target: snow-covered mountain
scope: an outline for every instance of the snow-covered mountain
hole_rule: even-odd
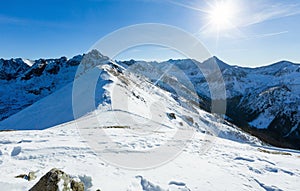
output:
[[[201,63],[194,60],[185,59],[183,60],[171,60],[159,63],[155,62],[134,61],[134,60],[123,62],[123,63],[133,67],[137,71],[153,81],[157,81],[164,73],[168,73],[168,77],[190,90],[195,90],[199,96],[200,106],[207,111],[210,111],[211,103],[212,100],[207,81],[215,73],[211,73],[209,68],[213,63],[218,65],[222,74],[226,89],[227,112],[226,110],[227,120],[235,124],[250,133],[261,138],[265,141],[274,145],[293,148],[300,149],[300,69],[300,65],[285,61],[279,62],[268,66],[256,68],[246,68],[235,66],[231,66],[223,62],[216,57],[213,57]],[[167,90],[171,91],[168,84],[158,81],[157,85]],[[187,78],[190,84],[185,83]],[[216,100],[225,98],[215,98]]]
[[[83,56],[79,56],[69,60],[65,58],[37,62],[29,69],[8,80],[2,80],[1,83],[8,84],[3,88],[16,87],[25,101],[18,101],[19,107],[29,99],[32,104],[16,113],[8,117],[0,123],[0,129],[19,129],[20,131],[0,132],[0,188],[4,190],[28,190],[39,180],[27,181],[12,177],[32,171],[39,177],[54,167],[58,168],[83,181],[88,191],[94,190],[161,191],[236,190],[297,190],[299,186],[300,169],[298,161],[300,153],[292,150],[270,147],[221,118],[202,109],[198,106],[209,109],[208,94],[205,83],[199,83],[194,92],[193,88],[196,80],[202,80],[200,74],[195,66],[190,65],[190,60],[172,60],[161,63],[147,63],[137,64],[133,61],[116,63],[95,50]],[[45,68],[56,68],[50,64],[61,63],[53,74]],[[24,92],[27,87],[39,91],[35,94]],[[7,106],[14,93],[4,92],[10,94],[5,97]],[[46,87],[54,82],[53,88],[45,90],[39,87]],[[180,70],[169,67],[174,64],[181,66]],[[188,80],[183,80],[185,74],[190,74]],[[198,99],[198,94],[205,95]],[[90,91],[94,94],[90,98]]]
[[[238,130],[234,125],[227,123],[220,118],[202,110],[196,103],[189,100],[196,99],[197,95],[185,95],[176,97],[170,92],[153,85],[147,78],[140,76],[132,69],[128,70],[125,65],[121,65],[100,54],[98,51],[94,50],[81,58],[83,72],[79,72],[80,69],[71,67],[69,74],[62,69],[57,72],[57,78],[63,81],[54,87],[58,89],[49,95],[41,98],[28,107],[0,122],[0,129],[7,130],[23,130],[44,129],[70,121],[74,120],[74,117],[80,117],[94,111],[103,112],[113,110],[127,112],[145,118],[149,118],[153,121],[160,123],[164,120],[175,122],[183,126],[189,126],[202,132],[205,132],[223,137],[225,136],[230,139],[248,142],[259,142],[246,134]],[[87,88],[93,80],[94,74],[98,74],[94,97],[91,104],[85,99]],[[46,79],[51,76],[46,69],[45,74],[43,73],[35,78],[36,86],[40,81],[43,87],[46,80],[39,81],[39,78]],[[24,75],[16,79],[23,83]],[[78,66],[79,59],[76,59],[76,64],[72,66]],[[75,69],[79,69],[75,78]],[[78,87],[75,93],[75,83]],[[64,59],[67,66],[69,61]],[[63,76],[69,80],[64,80]],[[70,79],[75,80],[70,83]],[[69,70],[66,66],[64,69]],[[153,110],[149,110],[152,106]],[[74,112],[74,108],[78,110]],[[209,124],[209,128],[205,128]],[[15,84],[15,81],[10,82]],[[25,81],[26,86],[28,81]]]
[[[41,59],[34,61],[32,66],[30,66],[21,59],[4,60],[0,59],[0,96],[1,94],[0,103],[0,121],[12,115],[31,105],[41,99],[53,93],[73,81],[77,67],[80,63],[82,59],[82,56],[76,56],[69,60],[64,57],[57,59]]]
[[[201,63],[187,59],[162,62],[126,61],[118,63],[137,75],[141,75],[145,77],[155,85],[171,93],[174,99],[178,94],[190,102],[197,102],[202,110],[211,111],[211,97],[208,84],[206,79],[210,77],[210,66],[216,63],[219,67],[225,83],[227,104],[226,119],[248,132],[273,145],[300,149],[300,91],[300,65],[285,61],[258,68],[246,68],[235,66],[231,66],[223,62],[215,56]],[[38,107],[36,103],[44,98],[48,100],[44,102],[53,106],[52,102],[56,104],[58,111],[66,113],[48,124],[42,124],[35,114],[29,119],[37,123],[21,127],[25,129],[41,129],[69,121],[73,119],[72,106],[72,91],[75,74],[78,67],[85,55],[79,55],[69,59],[64,57],[57,59],[41,59],[34,61],[22,59],[0,60],[0,104],[0,121],[12,116],[0,124],[3,129],[16,129],[20,125],[15,126],[17,117],[12,115],[20,112],[17,116],[27,113],[30,108],[45,118],[52,118],[47,110],[50,106]],[[62,97],[65,101],[57,102],[57,95],[63,95],[58,91],[67,92]],[[102,101],[98,100],[97,105]],[[66,107],[65,103],[69,103]]]

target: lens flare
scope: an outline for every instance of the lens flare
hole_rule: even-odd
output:
[[[214,30],[220,31],[230,29],[233,27],[233,23],[235,18],[237,9],[235,5],[232,3],[228,1],[217,1],[215,4],[210,6],[210,10],[208,12],[208,19],[211,26],[212,27],[216,29]]]

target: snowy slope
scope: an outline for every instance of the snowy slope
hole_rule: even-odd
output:
[[[300,65],[285,61],[279,62],[272,65],[258,68],[246,68],[228,65],[215,57],[213,57],[201,63],[191,59],[175,60],[171,60],[164,62],[148,62],[138,61],[122,62],[133,68],[139,73],[145,76],[162,88],[172,92],[169,85],[157,80],[162,74],[166,73],[174,82],[183,86],[191,92],[195,92],[200,96],[199,101],[200,106],[205,110],[210,111],[211,100],[224,99],[224,97],[217,97],[211,98],[211,93],[207,81],[209,79],[215,75],[209,67],[216,63],[220,68],[226,89],[227,112],[226,115],[231,122],[259,137],[269,143],[279,146],[300,149],[300,95]],[[218,90],[219,81],[210,84]],[[186,96],[189,96],[189,91]]]
[[[197,131],[194,136],[182,150],[180,154],[167,163],[157,167],[139,170],[128,170],[112,165],[109,161],[101,159],[101,152],[96,152],[86,144],[87,140],[80,136],[76,122],[72,122],[41,131],[26,131],[0,132],[0,158],[1,174],[0,186],[2,190],[29,190],[39,179],[29,182],[22,179],[15,179],[14,176],[36,170],[39,178],[55,166],[75,177],[87,175],[92,178],[92,187],[87,190],[101,189],[103,191],[162,191],[189,190],[193,191],[208,190],[251,190],[255,191],[262,190],[283,190],[296,191],[299,187],[300,168],[299,161],[300,153],[290,150],[286,150],[269,147],[259,147],[219,138],[210,139],[207,135]],[[127,151],[128,158],[132,153],[147,151],[164,142],[169,133],[168,128],[161,128],[150,135],[138,135],[125,129],[115,128],[102,129],[119,145],[118,149]],[[91,114],[80,119],[80,124],[84,124],[89,129],[92,125],[93,119],[101,121],[101,126],[111,126],[120,122],[112,120],[118,113],[112,111]],[[213,140],[212,146],[205,152],[201,149],[209,140]],[[110,142],[102,142],[106,139],[99,136],[99,144],[110,146]],[[114,154],[114,150],[106,149],[103,153],[110,152]],[[170,143],[166,146],[172,147]],[[151,128],[156,129],[156,125]]]
[[[27,65],[31,67],[34,63],[34,61],[32,60],[26,59],[22,59],[23,62],[27,64]]]

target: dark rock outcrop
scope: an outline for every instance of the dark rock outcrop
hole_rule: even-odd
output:
[[[9,81],[10,80],[15,79],[20,75],[24,73],[24,72],[30,68],[26,63],[24,63],[22,59],[18,58],[19,59],[12,59],[8,60],[0,59],[0,80],[5,80]]]
[[[84,191],[84,186],[82,182],[77,182],[73,180],[71,180],[69,175],[68,175],[64,172],[58,169],[54,168],[44,175],[29,191],[57,191],[59,188],[58,183],[62,181],[63,181],[63,190],[80,191]]]

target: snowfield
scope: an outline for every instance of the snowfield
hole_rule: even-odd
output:
[[[92,187],[87,190],[119,191],[123,190],[134,191],[191,190],[195,191],[204,190],[298,190],[300,184],[299,180],[300,174],[300,153],[292,150],[285,150],[269,147],[263,147],[237,142],[215,137],[211,139],[203,133],[196,131],[193,137],[177,156],[170,161],[160,166],[141,170],[126,169],[112,164],[108,161],[101,158],[101,153],[93,150],[86,144],[87,140],[81,137],[75,121],[45,130],[1,132],[0,147],[0,155],[1,177],[0,184],[1,190],[28,190],[37,182],[40,177],[54,167],[58,168],[75,177],[82,176],[92,177]],[[128,151],[127,155],[134,151],[141,152],[152,149],[163,142],[169,133],[167,129],[156,131],[150,136],[145,137],[134,134],[125,129],[117,128],[107,128],[103,130],[123,149]],[[30,171],[37,171],[38,179],[30,182],[23,179],[17,179],[13,177]],[[92,114],[81,119],[88,127],[92,117],[98,117]],[[108,117],[102,115],[103,126],[110,126],[113,124],[104,118]],[[207,141],[212,141],[209,149],[203,151],[203,145],[207,144]],[[106,144],[99,136],[99,144]],[[115,152],[109,148],[101,152]],[[110,115],[116,115],[110,111]]]

